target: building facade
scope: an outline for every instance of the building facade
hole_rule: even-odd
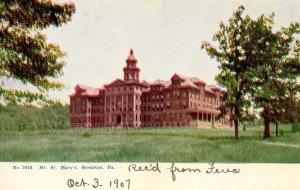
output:
[[[123,69],[124,74],[123,79],[116,79],[100,88],[95,88],[77,84],[74,93],[70,95],[70,123],[71,127],[87,127],[85,128],[112,126],[131,127],[170,126],[217,126],[232,125],[228,117],[217,121],[215,119],[219,112],[217,109],[220,103],[220,99],[222,95],[222,90],[218,87],[214,85],[208,85],[203,81],[196,77],[187,77],[176,73],[172,76],[170,81],[156,80],[150,83],[139,80],[140,69],[137,66],[137,61],[131,48],[129,55],[126,60],[126,65]]]

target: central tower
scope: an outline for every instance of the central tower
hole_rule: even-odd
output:
[[[134,55],[133,49],[130,49],[130,54],[127,58],[126,61],[127,65],[123,68],[124,76],[124,81],[129,82],[139,82],[139,77],[140,69],[136,66],[137,62],[137,60]]]

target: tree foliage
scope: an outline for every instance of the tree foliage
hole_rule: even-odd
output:
[[[276,122],[288,114],[293,113],[297,113],[297,106],[294,111],[289,113],[289,109],[293,101],[298,106],[297,92],[299,92],[299,86],[296,82],[300,72],[299,57],[300,43],[295,37],[295,33],[299,32],[299,23],[291,23],[289,27],[280,30],[276,32],[273,31],[273,23],[274,14],[269,16],[261,15],[256,20],[247,15],[243,17],[244,7],[240,6],[234,13],[228,24],[220,23],[220,30],[214,35],[213,40],[218,43],[218,48],[207,42],[203,42],[202,46],[212,58],[215,58],[220,64],[221,71],[216,77],[216,81],[226,87],[227,91],[223,97],[223,101],[220,107],[221,113],[220,117],[229,113],[232,120],[234,121],[236,139],[238,134],[238,127],[239,123],[253,118],[253,116],[249,111],[250,108],[257,108],[262,110],[260,114],[264,119],[265,130],[264,135],[265,139],[270,136],[269,123],[273,121]]]
[[[52,43],[48,43],[46,37],[41,31],[50,26],[58,27],[70,20],[75,11],[75,5],[72,3],[67,3],[61,4],[55,3],[50,0],[2,0],[0,3],[0,75],[1,79],[14,79],[24,84],[31,84],[37,88],[36,92],[25,90],[9,89],[4,86],[3,81],[0,85],[0,95],[9,102],[18,102],[22,101],[29,102],[38,101],[51,103],[44,93],[50,89],[60,89],[64,85],[54,80],[62,74],[62,69],[65,64],[62,58],[67,54],[60,50],[59,45]]]
[[[69,106],[67,105],[64,106],[60,105],[42,106],[44,107],[40,108],[33,106],[10,105],[4,106],[0,105],[0,133],[4,134],[7,132],[12,132],[28,130],[34,130],[45,131],[55,129],[63,129],[69,127]]]

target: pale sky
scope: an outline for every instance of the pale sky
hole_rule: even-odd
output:
[[[244,5],[246,9],[245,13],[255,18],[261,14],[269,15],[275,11],[275,27],[285,26],[294,21],[300,22],[300,0],[256,0],[252,1],[190,0],[154,0],[150,1],[126,0],[74,0],[77,10],[71,21],[59,28],[45,30],[49,42],[58,43],[62,50],[68,52],[67,63],[64,69],[64,76],[57,79],[69,87],[59,92],[51,93],[52,97],[68,102],[68,94],[72,93],[74,87],[77,83],[95,87],[99,87],[117,78],[123,78],[122,70],[130,48],[133,48],[141,70],[140,79],[150,82],[158,78],[168,80],[176,72],[190,77],[196,76],[210,84],[215,84],[214,77],[217,73],[217,63],[209,57],[205,51],[200,48],[202,41],[211,41],[214,34],[219,28],[220,21],[226,22],[239,5]],[[67,2],[62,0],[56,2]]]

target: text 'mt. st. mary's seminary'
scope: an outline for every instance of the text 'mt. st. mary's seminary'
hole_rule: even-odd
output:
[[[82,85],[76,85],[75,92],[70,97],[70,121],[71,127],[97,127],[110,126],[133,127],[164,126],[211,126],[230,125],[230,121],[228,117],[222,119],[217,121],[215,119],[219,112],[217,108],[220,102],[220,98],[222,90],[218,87],[214,85],[208,85],[203,81],[196,77],[187,77],[175,73],[172,77],[170,81],[156,80],[150,84],[144,80],[140,82],[139,77],[140,70],[137,66],[137,60],[134,56],[132,48],[130,54],[126,60],[127,65],[123,69],[124,75],[124,79],[116,79],[110,83],[105,85],[101,88],[94,88]]]

